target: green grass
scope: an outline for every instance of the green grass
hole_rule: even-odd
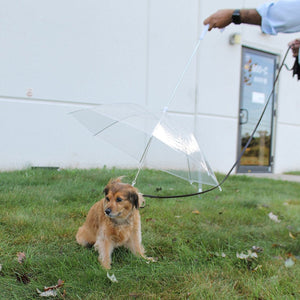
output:
[[[88,211],[92,204],[102,197],[103,188],[110,179],[124,174],[128,176],[124,181],[131,182],[134,172],[129,170],[108,169],[94,170],[28,170],[0,173],[0,263],[2,267],[0,274],[0,299],[42,299],[36,292],[37,288],[42,290],[44,286],[55,285],[59,279],[65,280],[64,286],[59,289],[57,299],[277,299],[300,299],[300,233],[300,184],[239,176],[231,176],[223,187],[223,193],[217,190],[199,197],[166,200],[146,199],[146,207],[141,209],[143,242],[149,256],[158,257],[158,262],[149,264],[122,248],[116,250],[113,255],[113,267],[109,274],[115,274],[118,283],[111,282],[97,260],[97,253],[92,249],[86,249],[76,244],[75,237],[76,231],[83,222]],[[136,185],[144,194],[181,194],[195,191],[188,184],[160,172],[148,170],[144,172]],[[247,252],[253,245],[263,248],[257,259],[246,261],[236,258],[236,253]],[[25,252],[26,258],[21,265],[17,260],[17,252]],[[272,211],[282,221],[278,223],[271,221],[268,215]],[[295,263],[290,269],[285,266],[285,260],[291,256]]]
[[[293,171],[289,172],[284,173],[286,174],[300,176],[300,171]]]

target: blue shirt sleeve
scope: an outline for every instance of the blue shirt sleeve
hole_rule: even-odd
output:
[[[273,2],[265,3],[258,7],[257,10],[262,17],[262,21],[261,28],[263,32],[268,34],[275,35],[280,32],[285,33],[289,33],[300,32],[300,0],[280,0],[277,2]]]

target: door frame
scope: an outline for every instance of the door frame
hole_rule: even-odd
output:
[[[278,92],[277,94],[278,83],[276,85],[273,96],[273,101],[271,102],[272,108],[271,128],[270,139],[270,144],[269,165],[265,166],[257,165],[241,165],[239,160],[236,169],[236,173],[273,173],[274,163],[275,136],[276,130],[277,104],[277,100]],[[239,157],[241,153],[242,148],[241,147],[241,126],[242,126],[240,114],[242,109],[242,99],[243,91],[242,87],[243,81],[243,70],[242,72],[243,64],[243,53],[248,50],[250,52],[259,53],[263,55],[268,57],[273,56],[275,59],[275,67],[273,76],[273,80],[275,80],[276,74],[278,70],[279,54],[264,50],[247,46],[242,44],[241,58],[240,79],[239,106],[238,115],[238,132],[237,153],[237,157]],[[269,97],[269,94],[266,96]]]

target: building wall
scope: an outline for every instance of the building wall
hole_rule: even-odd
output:
[[[277,54],[282,59],[287,49],[288,42],[300,36],[297,34],[280,34],[273,36],[263,34],[258,26],[247,25],[231,25],[223,32],[215,30],[207,34],[200,56],[201,66],[199,66],[202,80],[198,81],[200,94],[199,99],[201,105],[198,109],[200,118],[205,115],[222,123],[212,127],[209,123],[205,127],[214,129],[209,136],[217,136],[217,147],[205,151],[208,159],[214,168],[223,172],[231,166],[237,155],[237,147],[238,121],[241,57],[241,46],[242,45]],[[274,134],[275,142],[274,172],[278,173],[290,170],[300,170],[300,159],[296,153],[299,143],[296,137],[300,134],[299,119],[299,98],[300,86],[296,78],[292,78],[291,72],[283,68],[280,76],[277,94],[277,104],[278,108]],[[218,9],[225,8],[256,7],[265,1],[252,1],[230,1],[220,4],[214,2],[202,1],[204,14],[201,19]],[[241,33],[241,38],[241,45],[234,45],[228,43],[231,33]],[[293,66],[294,60],[290,53],[286,61],[288,66]],[[215,73],[209,70],[210,68],[216,70],[223,70]],[[212,88],[212,82],[217,81],[215,84],[216,88]],[[228,155],[223,155],[224,151]],[[212,56],[214,61],[212,64]]]
[[[155,111],[159,111],[168,103],[177,82],[194,48],[203,27],[202,23],[206,16],[223,7],[254,7],[263,1],[243,1],[231,0],[224,3],[202,0],[127,0],[97,1],[91,0],[79,1],[47,1],[29,0],[22,2],[11,0],[3,4],[0,13],[0,42],[2,46],[0,58],[0,133],[2,138],[0,169],[17,169],[29,166],[49,166],[86,168],[107,166],[132,167],[137,164],[119,150],[94,137],[71,116],[70,112],[96,104],[116,102],[131,102],[146,106]],[[186,74],[169,108],[178,122],[196,132],[207,159],[215,171],[227,172],[237,158],[241,47],[245,45],[278,54],[282,57],[287,49],[287,43],[300,35],[294,34],[281,34],[275,37],[262,34],[259,27],[246,25],[231,25],[223,32],[216,30],[209,32],[201,43],[197,54]],[[278,112],[276,121],[274,173],[300,169],[300,158],[298,154],[300,130],[299,105],[300,84],[283,68],[278,87]],[[239,45],[229,45],[230,34],[240,32],[243,42]],[[289,67],[294,63],[290,54],[287,61]]]

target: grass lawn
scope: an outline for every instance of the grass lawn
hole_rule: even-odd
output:
[[[75,237],[76,231],[83,222],[89,209],[102,195],[103,188],[110,179],[124,174],[128,176],[127,182],[131,182],[134,172],[127,170],[53,170],[30,169],[21,171],[0,173],[0,299],[42,299],[36,289],[43,290],[44,286],[56,285],[59,279],[64,281],[63,286],[57,289],[56,299],[300,299],[300,184],[239,176],[231,176],[223,187],[223,193],[217,190],[199,197],[166,200],[146,199],[146,207],[141,209],[143,242],[149,256],[158,257],[158,262],[149,264],[122,248],[116,250],[113,255],[113,266],[109,274],[114,274],[119,282],[111,282],[97,260],[97,253],[92,249],[86,249],[76,244]],[[146,170],[136,185],[144,194],[178,194],[194,191],[188,184],[160,172]],[[238,258],[236,254],[247,253],[252,249],[247,259]],[[274,221],[267,215],[272,212],[281,222]],[[17,256],[19,252],[25,254],[25,259],[19,262]],[[254,245],[257,252],[253,252]]]
[[[300,176],[300,171],[291,171],[293,172],[288,172],[285,174],[294,175]]]

